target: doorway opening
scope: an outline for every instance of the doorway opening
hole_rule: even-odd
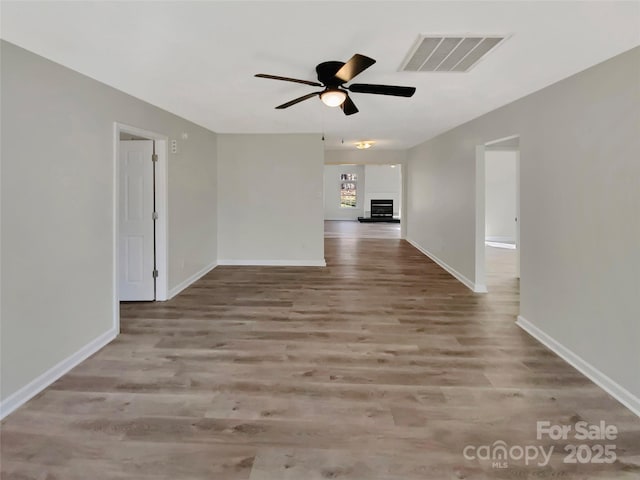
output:
[[[167,251],[167,149],[168,143],[167,136],[115,122],[114,127],[114,261],[114,309],[119,312],[119,301],[162,301],[167,299],[168,284]],[[120,323],[118,312],[116,322]]]
[[[482,286],[482,290],[486,291],[519,281],[520,271],[520,137],[515,135],[479,145],[476,154],[477,181],[476,186],[476,284]]]
[[[326,164],[324,168],[324,204],[325,238],[365,238],[398,239],[402,238],[403,182],[402,163],[390,164]]]

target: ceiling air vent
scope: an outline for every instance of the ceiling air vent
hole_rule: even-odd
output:
[[[444,72],[467,72],[482,58],[504,40],[506,36],[460,36],[420,36],[418,41],[401,67],[401,71]]]

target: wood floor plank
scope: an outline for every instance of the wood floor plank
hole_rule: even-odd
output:
[[[519,309],[519,284],[513,273],[513,251],[487,248],[489,294],[474,294],[405,241],[396,238],[398,230],[349,225],[345,232],[333,224],[325,241],[327,267],[218,267],[168,303],[122,303],[120,337],[67,374],[3,421],[0,427],[0,475],[3,480],[120,480],[124,479],[237,480],[380,480],[561,478],[566,479],[640,479],[640,419],[513,324]],[[567,441],[536,440],[536,422],[542,420],[563,425],[584,421],[594,424],[604,421],[618,426],[617,459],[613,464],[566,464],[562,453]],[[549,465],[540,468],[512,460],[505,469],[493,468],[490,461],[464,459],[463,450],[467,445],[491,445],[500,439],[510,445],[554,446]]]

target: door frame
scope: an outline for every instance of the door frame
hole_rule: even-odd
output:
[[[168,157],[168,136],[118,122],[113,123],[113,200],[112,204],[113,220],[113,256],[112,260],[113,270],[114,325],[118,332],[120,319],[119,281],[119,209],[120,192],[119,183],[119,168],[120,162],[119,145],[121,133],[134,135],[155,141],[155,149],[158,159],[156,166],[156,183],[155,200],[158,219],[155,226],[156,230],[155,236],[156,267],[159,272],[156,282],[156,301],[164,301],[168,299],[168,167],[167,163]]]
[[[487,142],[476,146],[476,155],[475,202],[476,206],[475,239],[475,283],[480,292],[487,292],[486,285],[485,226],[486,207],[485,203],[486,185],[486,174],[485,147],[493,145],[518,138],[522,138],[519,134],[515,134]],[[519,146],[516,161],[516,275],[520,279],[521,248],[520,241],[521,212],[520,203],[521,194],[520,190],[521,186],[520,181],[520,150]]]

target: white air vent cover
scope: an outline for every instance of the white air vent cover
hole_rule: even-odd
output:
[[[405,71],[446,72],[467,72],[482,58],[504,40],[505,36],[458,35],[460,36],[420,36],[416,44],[412,49],[400,70]]]

